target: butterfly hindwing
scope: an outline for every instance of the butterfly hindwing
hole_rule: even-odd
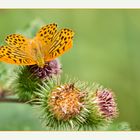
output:
[[[11,64],[26,65],[32,65],[36,63],[36,62],[29,57],[26,53],[18,48],[9,46],[0,46],[0,61],[3,61]]]
[[[44,46],[48,46],[51,42],[53,37],[57,30],[57,24],[53,23],[42,27],[36,35],[35,39],[36,39],[41,42],[41,45]]]
[[[68,29],[61,29],[54,37],[50,45],[50,47],[47,54],[46,55],[46,61],[49,61],[54,59],[59,56],[63,54],[72,47],[72,39],[74,35],[74,32],[72,30]]]

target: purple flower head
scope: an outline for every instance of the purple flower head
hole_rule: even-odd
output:
[[[29,69],[32,74],[33,72],[33,74],[41,79],[46,79],[52,77],[52,75],[58,75],[62,72],[61,65],[58,59],[53,60],[45,63],[47,64],[42,68],[41,68],[36,65],[29,66]]]
[[[96,95],[94,99],[94,103],[96,103],[99,108],[99,110],[102,116],[108,119],[111,119],[116,117],[118,113],[117,108],[117,106],[115,100],[114,95],[111,90],[106,89],[100,90],[101,89],[97,90]]]

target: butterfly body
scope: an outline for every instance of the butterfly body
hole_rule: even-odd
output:
[[[72,40],[74,33],[72,30],[68,29],[61,29],[61,30],[57,32],[57,26],[54,22],[54,24],[50,24],[42,27],[33,39],[30,39],[23,36],[19,34],[16,34],[8,35],[6,39],[7,46],[0,46],[0,61],[6,62],[11,64],[24,65],[32,65],[36,64],[40,67],[43,68],[45,64],[46,61],[50,61],[58,57],[64,53],[72,47]]]
[[[45,47],[37,40],[31,40],[31,46],[32,46],[30,50],[30,53],[32,58],[36,63],[39,67],[43,68],[45,64]]]

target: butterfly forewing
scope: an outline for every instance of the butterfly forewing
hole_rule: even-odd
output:
[[[32,65],[36,63],[36,62],[29,57],[26,53],[18,48],[9,46],[0,46],[0,61],[3,61],[11,64],[26,65]]]
[[[48,61],[52,60],[59,56],[63,54],[72,47],[72,39],[74,35],[74,32],[72,30],[68,29],[61,29],[54,37],[52,40],[51,44],[50,45],[49,50],[46,54],[45,60]]]
[[[47,49],[52,40],[53,37],[57,30],[57,24],[53,23],[42,27],[36,35],[35,39],[38,41],[40,41],[40,42],[43,47],[48,47],[45,49]]]
[[[18,48],[23,50],[26,49],[29,43],[29,39],[28,39],[25,37],[19,34],[10,34],[12,35],[8,35],[5,40],[6,42],[9,46],[14,46]]]

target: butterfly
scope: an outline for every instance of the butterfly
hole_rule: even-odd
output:
[[[72,47],[73,43],[73,39],[74,33],[72,30],[65,28],[58,31],[57,30],[57,24],[54,23],[43,26],[39,31],[38,31],[33,39],[27,38],[24,36],[20,34],[12,34],[7,36],[5,40],[5,42],[8,44],[4,46],[0,46],[0,61],[1,61],[12,64],[23,65],[33,65],[37,64],[39,66],[38,67],[42,68],[45,66],[45,62],[51,61],[52,60],[60,56],[70,49]]]

